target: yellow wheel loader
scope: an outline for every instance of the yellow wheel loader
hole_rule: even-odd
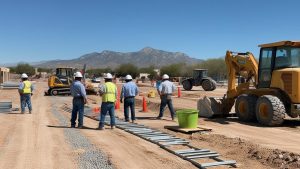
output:
[[[257,62],[253,54],[249,52],[245,53],[238,53],[227,51],[225,59],[228,73],[228,89],[223,98],[204,97],[198,101],[199,114],[200,116],[209,117],[218,116],[216,115],[228,116],[234,104],[236,113],[239,119],[243,121],[251,121],[256,120],[263,125],[272,126],[276,126],[282,124],[286,115],[296,119],[300,114],[300,42],[296,41],[281,41],[273,43],[259,45],[260,49],[259,64]],[[237,78],[240,78],[239,83],[237,83]]]

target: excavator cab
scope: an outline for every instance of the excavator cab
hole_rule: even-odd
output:
[[[205,97],[198,101],[198,108],[200,111],[200,115],[207,117],[212,117],[216,115],[220,115],[227,116],[234,104],[235,106],[235,112],[239,119],[243,121],[252,121],[256,120],[263,125],[274,126],[282,124],[286,115],[296,119],[300,114],[300,42],[294,41],[282,41],[268,44],[259,45],[260,49],[259,65],[254,57],[250,52],[244,53],[236,53],[229,51],[227,51],[225,59],[228,71],[228,88],[226,93],[223,98],[215,99],[217,98]],[[241,76],[247,80],[244,83],[236,84],[236,78]]]
[[[72,81],[74,73],[74,69],[72,68],[57,68],[56,71],[56,75],[57,77],[62,83],[63,84],[69,85],[71,81],[72,84]]]

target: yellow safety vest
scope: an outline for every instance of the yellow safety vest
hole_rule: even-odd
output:
[[[23,81],[24,86],[23,90],[23,94],[30,94],[31,92],[31,84],[32,86],[31,82],[27,81]]]
[[[115,102],[116,100],[116,86],[115,84],[111,82],[108,82],[104,84],[105,88],[104,94],[102,96],[102,102]]]

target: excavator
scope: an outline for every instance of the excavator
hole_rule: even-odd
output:
[[[70,87],[74,79],[74,74],[76,71],[76,69],[69,67],[59,67],[61,68],[56,68],[56,73],[48,78],[48,86],[49,88],[46,92],[45,90],[45,95],[49,95],[53,96],[60,95],[70,95]],[[85,65],[82,71],[81,71],[84,77],[83,80],[83,82],[85,86],[87,94],[94,94],[98,93],[96,92],[91,84],[85,81],[85,71],[86,67]]]
[[[233,106],[234,106],[237,117],[242,121],[252,121],[257,120],[260,124],[268,126],[277,126],[282,124],[287,115],[292,118],[297,118],[300,114],[300,41],[282,41],[259,45],[260,49],[259,64],[256,60],[253,54],[249,52],[243,53],[228,51],[226,52],[225,61],[227,67],[228,79],[228,88],[226,94],[221,98],[208,97],[206,96],[198,101],[199,115],[205,117],[224,116],[228,116]],[[238,84],[236,79],[240,79]]]

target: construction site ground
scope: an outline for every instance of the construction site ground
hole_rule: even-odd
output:
[[[20,110],[7,113],[0,113],[0,162],[0,168],[89,168],[84,160],[92,148],[98,151],[91,153],[91,157],[99,152],[104,155],[96,158],[102,159],[109,166],[116,168],[189,168],[195,168],[192,164],[162,149],[158,146],[119,129],[112,130],[108,128],[103,131],[95,130],[98,126],[98,121],[88,118],[84,118],[84,129],[70,128],[70,114],[62,110],[63,105],[71,107],[72,98],[68,96],[44,96],[44,92],[47,88],[47,83],[43,81],[36,81],[36,90],[32,98],[33,108],[33,114],[20,114]],[[235,117],[212,119],[199,118],[199,125],[204,127],[211,128],[212,132],[188,134],[178,133],[163,128],[167,125],[177,125],[177,122],[172,121],[167,109],[162,120],[154,119],[158,114],[160,100],[158,96],[151,98],[146,97],[149,112],[141,112],[142,98],[151,90],[155,90],[149,83],[143,83],[139,85],[141,94],[136,99],[136,106],[137,123],[146,125],[188,140],[196,147],[214,150],[221,154],[223,159],[236,160],[238,168],[255,168],[259,169],[272,168],[300,168],[300,150],[299,145],[300,141],[300,120],[288,120],[280,127],[264,127],[256,123],[241,123]],[[197,109],[197,100],[205,95],[211,96],[222,97],[226,91],[225,87],[219,86],[215,91],[205,92],[200,87],[196,87],[191,91],[181,91],[181,98],[177,98],[177,92],[173,98],[174,109],[189,108]],[[20,106],[20,99],[16,89],[0,90],[0,100],[12,100],[14,108]],[[98,96],[90,95],[88,106],[93,108],[100,105],[102,99]],[[123,103],[121,109],[116,112],[119,118],[123,119]],[[87,147],[78,137],[89,143]],[[94,168],[104,164],[95,164]],[[228,167],[215,167],[219,169]]]

